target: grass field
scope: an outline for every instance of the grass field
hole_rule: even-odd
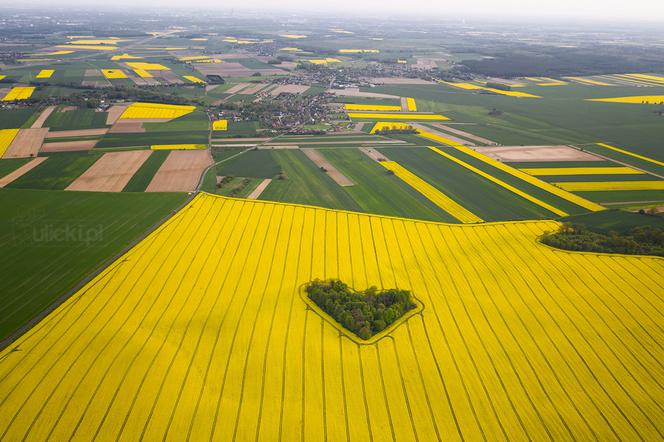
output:
[[[0,159],[0,178],[1,178],[7,175],[30,161],[32,160],[28,158],[12,158],[8,159]]]
[[[2,253],[0,271],[0,340],[4,339],[73,287],[94,270],[184,201],[184,196],[177,194],[148,194],[132,195],[99,193],[0,189],[0,204],[3,208],[0,215]]]
[[[11,129],[22,128],[27,121],[35,114],[35,109],[29,108],[22,108],[20,109],[0,109],[0,129]]]
[[[95,152],[73,152],[69,153],[64,153],[50,154],[47,160],[6,186],[10,188],[57,190],[63,190],[77,178],[95,162],[100,158],[101,153]]]
[[[217,165],[217,175],[224,176],[252,177],[259,178],[272,178],[279,174],[282,169],[278,162],[276,161],[274,151],[268,150],[251,150],[234,158]],[[220,154],[218,149],[214,160],[219,161],[221,159],[216,159]]]
[[[661,332],[664,261],[656,258],[595,255],[554,250],[537,243],[537,236],[558,226],[550,221],[458,226],[388,218],[280,204],[232,200],[201,194],[185,209],[116,262],[0,355],[0,427],[2,440],[124,439],[142,435],[143,439],[250,440],[449,440],[659,440],[664,430]],[[412,316],[374,344],[362,345],[348,339],[301,300],[299,287],[313,278],[340,278],[356,289],[397,287],[409,290],[425,305],[422,314]]]
[[[146,146],[164,144],[208,144],[208,131],[182,130],[176,131],[155,132],[133,133],[107,133],[95,147],[100,148],[126,147],[137,146]]]

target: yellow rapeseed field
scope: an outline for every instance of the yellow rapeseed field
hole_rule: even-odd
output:
[[[148,103],[138,102],[132,104],[124,111],[120,117],[120,119],[172,119],[180,117],[195,111],[195,106],[175,105],[156,103]]]
[[[625,74],[625,76],[634,78],[648,81],[654,83],[664,85],[664,76],[645,74]]]
[[[324,65],[330,63],[339,63],[342,61],[336,58],[328,57],[329,58],[321,59],[310,59],[302,60],[308,62],[315,65]]]
[[[2,157],[18,133],[20,129],[0,129],[0,159]]]
[[[65,55],[70,54],[75,52],[76,51],[58,50],[60,51],[55,51],[43,53],[36,53],[30,55],[32,56],[50,56]]]
[[[615,256],[557,251],[537,243],[538,236],[559,226],[552,221],[448,225],[260,201],[237,200],[203,194],[110,266],[0,354],[0,440],[285,440],[375,441],[492,440],[661,440],[664,431],[662,349],[664,260],[655,257]],[[358,289],[398,287],[412,291],[425,308],[372,345],[361,345],[349,339],[307,306],[300,296],[301,285],[315,278],[337,277]]]
[[[135,74],[142,78],[153,78],[153,75],[149,72],[145,70],[139,69],[135,69],[133,70]]]
[[[140,62],[125,62],[126,65],[133,69],[137,69],[147,71],[156,71],[169,70],[171,69],[161,64],[156,63]]]
[[[74,49],[91,50],[112,51],[118,49],[114,46],[108,45],[85,45],[69,44],[64,45],[60,45],[56,46],[57,48],[68,49]]]
[[[415,99],[411,97],[407,97],[406,99],[407,105],[407,110],[410,112],[416,112],[417,110],[417,106],[416,101]]]
[[[201,55],[197,56],[187,56],[178,58],[179,61],[190,61],[205,60],[210,58],[209,56]]]
[[[483,220],[462,206],[451,198],[398,163],[394,161],[381,161],[379,164],[391,171],[398,177],[446,212],[458,220],[463,223],[474,223],[483,222]]]
[[[398,122],[376,122],[372,129],[371,128],[370,134],[373,134],[379,131],[386,130],[409,130],[413,128],[410,124]]]
[[[441,115],[433,114],[426,114],[394,113],[365,113],[349,112],[348,115],[351,119],[359,119],[382,120],[387,120],[414,121],[418,120],[441,121],[449,120],[449,118]]]
[[[642,104],[664,104],[664,95],[642,95],[640,96],[632,96],[618,97],[606,98],[590,99],[586,99],[586,101],[617,103]]]
[[[77,39],[70,42],[71,44],[84,45],[117,45],[118,43],[127,41],[129,41],[125,39],[113,38],[107,39]]]
[[[203,84],[207,83],[205,81],[195,76],[191,75],[184,75],[183,78],[193,83]]]
[[[101,69],[101,71],[104,77],[108,79],[124,79],[128,78],[126,74],[120,69]]]
[[[6,75],[2,74],[0,74],[0,80],[1,80],[7,77]]]
[[[228,128],[228,121],[226,120],[214,120],[212,124],[212,129],[216,131],[226,131]]]
[[[33,93],[36,87],[22,87],[16,86],[11,89],[2,99],[2,101],[6,101],[21,100],[28,99]]]
[[[124,54],[112,56],[111,59],[113,61],[117,61],[131,59],[143,59],[143,57],[139,56],[132,55],[125,53]]]
[[[158,145],[151,145],[151,150],[202,150],[207,149],[207,145],[203,144],[160,144]]]
[[[280,37],[291,39],[303,39],[308,37],[306,35],[296,34],[281,34]]]
[[[513,91],[509,91],[482,86],[470,83],[456,83],[444,81],[439,81],[439,83],[467,90],[481,90],[507,96],[519,98],[542,98],[536,95],[524,92]]]
[[[587,182],[562,182],[556,183],[556,185],[568,191],[616,191],[639,190],[664,190],[664,181],[613,181],[605,182],[589,181]]]
[[[545,167],[543,168],[521,168],[520,171],[536,176],[554,176],[577,175],[621,175],[644,174],[645,172],[629,167],[549,167]]]
[[[38,72],[35,77],[37,79],[46,79],[51,78],[51,77],[55,71],[56,70],[50,69],[44,69],[39,72]]]
[[[346,104],[344,108],[348,111],[401,111],[401,105],[389,105],[367,104]]]

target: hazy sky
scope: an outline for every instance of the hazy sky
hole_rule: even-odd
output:
[[[305,12],[319,12],[334,11],[347,15],[357,12],[380,15],[387,13],[391,15],[403,14],[414,15],[419,13],[423,15],[470,16],[561,18],[573,18],[609,20],[633,20],[664,21],[664,0],[555,0],[551,1],[531,0],[344,0],[244,0],[240,2],[232,0],[197,0],[189,4],[196,8],[220,9],[277,8]],[[153,6],[183,8],[187,3],[180,0],[112,0],[113,6]],[[74,5],[90,7],[90,0],[27,0],[28,4],[57,6]]]

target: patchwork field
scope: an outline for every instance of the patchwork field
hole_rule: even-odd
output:
[[[3,439],[84,439],[128,437],[255,440],[325,438],[332,440],[547,439],[660,439],[663,429],[661,320],[664,261],[658,258],[611,256],[556,251],[536,243],[537,236],[558,226],[551,221],[455,226],[289,205],[228,199],[204,194],[99,275],[0,355],[0,424]],[[388,337],[370,345],[358,345],[308,307],[300,296],[301,284],[316,278],[339,277],[359,290],[371,286],[408,288],[424,304],[424,311],[397,326]]]

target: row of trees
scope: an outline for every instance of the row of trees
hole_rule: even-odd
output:
[[[317,279],[306,285],[306,291],[310,299],[314,301],[319,307],[343,326],[361,338],[366,340],[388,327],[407,312],[416,307],[409,291],[397,289],[379,290],[373,286],[361,292],[354,291],[345,283],[336,279],[322,281]]]

